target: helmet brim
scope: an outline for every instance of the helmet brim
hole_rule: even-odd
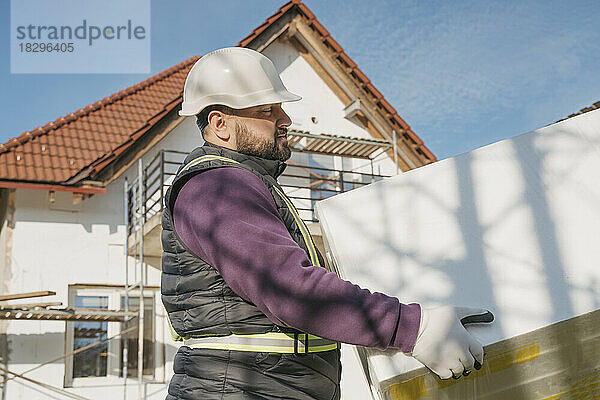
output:
[[[282,91],[277,91],[271,90],[267,92],[254,93],[244,96],[239,96],[235,97],[230,94],[218,94],[204,97],[193,103],[187,103],[182,105],[182,109],[178,112],[180,116],[192,116],[198,114],[206,107],[212,105],[224,105],[236,109],[242,109],[261,105],[300,101],[302,97],[286,90]]]

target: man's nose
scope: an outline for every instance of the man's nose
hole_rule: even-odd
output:
[[[284,127],[289,127],[292,123],[291,119],[287,113],[280,106],[280,111],[281,115],[279,117],[277,121],[277,127],[283,128]]]

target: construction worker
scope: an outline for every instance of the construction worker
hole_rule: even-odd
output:
[[[182,163],[166,195],[162,223],[162,297],[174,339],[184,341],[174,360],[174,374],[169,387],[168,399],[339,399],[341,370],[339,342],[382,349],[397,349],[416,358],[442,378],[461,377],[482,366],[483,348],[462,326],[467,322],[489,322],[493,318],[488,311],[444,307],[423,310],[418,304],[400,304],[399,299],[363,289],[326,270],[324,261],[294,206],[277,182],[291,154],[286,137],[287,128],[292,122],[280,104],[302,99],[286,89],[271,61],[261,53],[245,48],[225,48],[210,53],[199,59],[191,69],[185,83],[181,116],[195,116],[206,144],[193,150]]]

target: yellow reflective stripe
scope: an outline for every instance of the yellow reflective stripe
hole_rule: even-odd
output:
[[[184,340],[184,345],[190,347],[238,349],[250,349],[258,351],[277,352],[285,351],[301,353],[306,351],[308,344],[308,352],[315,351],[327,351],[338,348],[338,343],[334,341],[303,333],[268,332],[260,334],[231,334],[226,336],[192,337]]]
[[[306,225],[304,223],[300,217],[295,207],[289,198],[280,190],[275,186],[273,186],[278,195],[282,198],[286,204],[288,208],[294,217],[296,223],[300,229],[302,235],[308,250],[309,250],[309,256],[313,265],[321,267],[321,265],[317,255],[316,249],[311,236]]]
[[[216,349],[223,350],[248,351],[257,352],[287,353],[294,353],[294,349],[289,347],[269,346],[262,346],[248,345],[236,344],[214,343],[202,343],[186,346],[192,348]]]
[[[167,314],[167,317],[166,317],[169,328],[170,334],[173,341],[183,341],[184,339],[183,337],[178,334],[177,333],[173,328],[171,324],[169,316]]]
[[[274,188],[277,193],[282,199],[286,204],[293,216],[297,225],[300,229],[301,233],[309,251],[309,255],[311,259],[311,262],[315,265],[320,266],[312,240],[308,231],[308,229],[300,217],[298,213],[290,199],[278,188],[275,185]]]
[[[211,161],[216,160],[225,161],[237,164],[239,164],[239,162],[235,161],[235,160],[220,156],[214,155],[205,155],[194,159],[189,162],[181,169],[177,175],[178,176],[182,173],[194,166],[200,163],[207,161]]]
[[[195,348],[243,351],[259,352],[282,353],[290,354],[294,353],[293,347],[281,346],[267,346],[249,345],[237,344],[215,343],[198,343],[200,344],[186,345],[186,347]],[[329,344],[331,345],[313,346],[309,346],[308,353],[336,350],[339,346],[336,344]],[[298,350],[297,353],[301,354],[305,353],[303,348]]]
[[[309,353],[314,351],[315,352],[327,351],[334,350],[338,348],[338,344],[337,343],[335,344],[324,345],[318,346],[309,346]]]

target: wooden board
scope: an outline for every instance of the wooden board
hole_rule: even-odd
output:
[[[14,300],[16,299],[31,298],[36,297],[51,296],[56,294],[56,292],[50,291],[37,291],[39,292],[34,292],[22,293],[3,295],[0,295],[0,301]]]

